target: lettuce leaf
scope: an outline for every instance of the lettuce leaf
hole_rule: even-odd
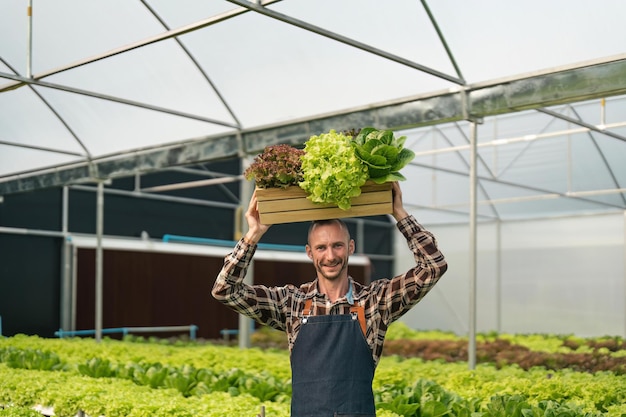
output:
[[[367,166],[369,179],[377,183],[397,181],[407,180],[399,171],[403,168],[415,157],[415,153],[411,150],[403,147],[407,136],[395,138],[392,130],[381,130],[371,127],[367,127],[360,130],[360,132],[352,139],[351,144],[355,150],[355,155]]]
[[[307,193],[310,200],[316,203],[326,203],[335,204],[340,208],[347,211],[351,206],[351,199],[361,194],[361,186],[368,180],[368,168],[355,153],[356,149],[350,143],[351,137],[330,129],[330,132],[317,136],[313,136],[305,143],[304,154],[301,158],[302,163],[303,179],[298,185]]]

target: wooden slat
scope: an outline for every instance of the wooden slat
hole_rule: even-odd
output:
[[[392,213],[393,208],[392,199],[391,183],[378,184],[368,183],[362,187],[362,194],[352,199],[350,210],[339,209],[336,205],[314,203],[307,199],[304,191],[296,186],[289,187],[285,189],[257,189],[258,204],[261,222],[265,224],[274,224],[316,220],[338,218],[379,215]]]

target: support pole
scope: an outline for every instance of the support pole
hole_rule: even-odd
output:
[[[470,127],[471,128],[470,141],[471,146],[470,153],[470,228],[469,232],[470,238],[470,251],[469,255],[470,263],[470,290],[469,313],[469,335],[468,358],[468,365],[470,370],[475,369],[476,363],[476,307],[477,277],[477,177],[477,123],[471,120]]]
[[[502,233],[501,229],[502,227],[502,223],[499,219],[496,224],[496,328],[498,333],[502,332],[502,240],[501,242]]]
[[[102,241],[103,229],[104,207],[104,181],[100,180],[98,183],[97,191],[96,238],[97,243],[96,250],[96,274],[95,297],[95,338],[98,343],[102,340],[103,316],[103,256]]]
[[[248,226],[245,216],[249,202],[254,191],[254,185],[252,181],[248,181],[244,177],[241,181],[240,201],[242,210],[237,210],[241,220],[242,237],[246,233]],[[251,344],[250,338],[253,325],[253,320],[239,313],[239,329],[238,333],[239,347],[242,349],[249,348]],[[254,260],[252,260],[250,264],[246,275],[243,282],[251,286],[254,282]],[[242,173],[252,161],[247,156],[242,159]]]
[[[71,252],[72,248],[68,239],[69,201],[69,189],[65,185],[62,190],[62,220],[61,218],[62,227],[63,241],[61,257],[61,273],[60,318],[61,328],[66,329],[71,329],[71,301],[72,297],[71,270]]]
[[[32,78],[32,8],[32,0],[29,0],[27,10],[27,45],[26,78]]]

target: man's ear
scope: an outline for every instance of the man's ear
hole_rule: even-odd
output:
[[[307,244],[305,247],[305,250],[307,255],[310,259],[314,259],[313,258],[310,246]]]
[[[354,253],[355,249],[355,243],[353,239],[351,239],[349,243],[349,255],[352,255]]]

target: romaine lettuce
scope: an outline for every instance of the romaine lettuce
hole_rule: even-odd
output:
[[[351,144],[354,147],[356,156],[368,167],[368,171],[369,179],[376,183],[380,184],[386,182],[397,181],[406,179],[399,171],[409,163],[415,156],[413,151],[403,147],[407,136],[395,138],[392,130],[381,130],[371,127],[367,127],[360,130],[360,132],[352,139]]]

